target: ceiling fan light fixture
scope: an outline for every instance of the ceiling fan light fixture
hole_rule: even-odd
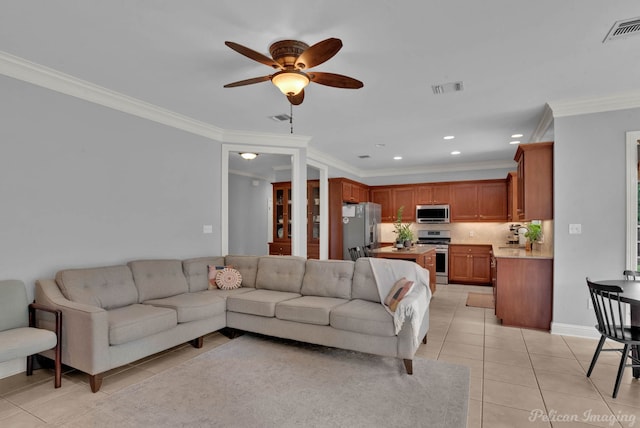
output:
[[[297,95],[309,84],[310,80],[308,76],[303,72],[292,70],[287,70],[285,71],[281,71],[273,75],[271,79],[272,83],[285,95]]]
[[[251,160],[255,159],[258,155],[258,154],[250,152],[244,152],[240,153],[240,155],[243,159],[247,160]]]

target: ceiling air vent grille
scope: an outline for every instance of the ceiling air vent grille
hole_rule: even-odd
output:
[[[279,115],[270,116],[271,119],[275,121],[281,122],[285,121],[289,121],[291,118],[292,117],[286,114],[277,114]]]
[[[636,17],[636,18],[625,20],[615,22],[611,29],[603,41],[603,43],[610,41],[628,37],[634,35],[640,34],[640,17]]]
[[[462,80],[457,82],[452,82],[440,84],[432,85],[432,89],[433,93],[437,95],[452,92],[462,91],[464,88]]]
[[[363,159],[367,159],[371,157],[370,155],[359,155],[358,158]]]

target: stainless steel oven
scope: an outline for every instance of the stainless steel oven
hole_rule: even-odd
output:
[[[451,239],[449,230],[418,230],[418,245],[434,245],[436,248],[436,284],[448,284],[448,247]]]

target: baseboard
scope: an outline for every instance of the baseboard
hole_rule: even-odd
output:
[[[23,357],[19,359],[17,359],[1,363],[0,364],[0,379],[2,379],[26,371],[26,361]]]
[[[600,335],[596,329],[592,326],[587,326],[575,325],[559,323],[551,323],[551,333],[560,335],[581,337],[588,338],[599,339]]]

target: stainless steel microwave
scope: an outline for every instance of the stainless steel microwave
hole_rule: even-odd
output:
[[[416,223],[450,223],[450,218],[449,214],[450,212],[450,205],[416,205]]]

